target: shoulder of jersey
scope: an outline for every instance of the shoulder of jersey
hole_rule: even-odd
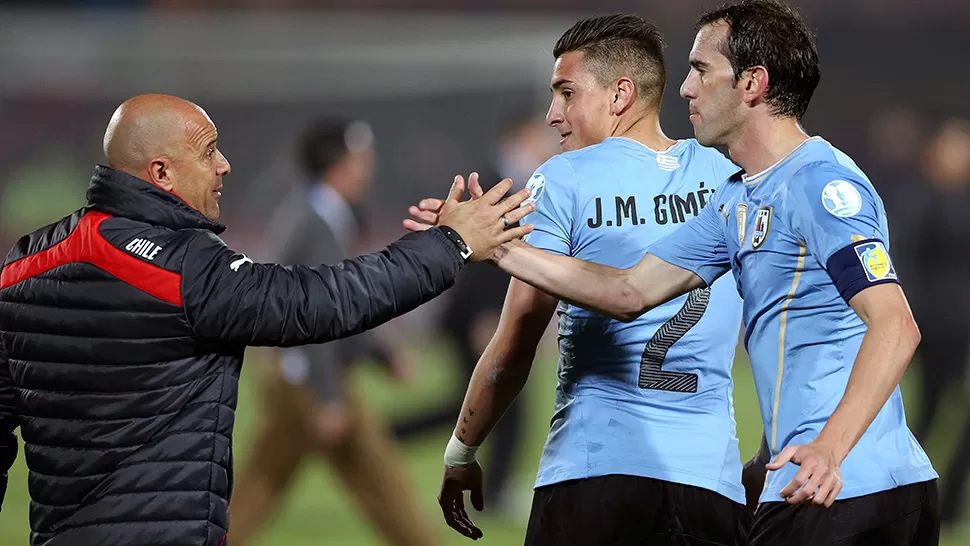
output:
[[[594,168],[600,168],[607,165],[615,166],[618,157],[630,158],[630,150],[638,151],[642,149],[645,153],[647,149],[629,140],[620,138],[611,138],[599,143],[576,150],[559,154],[564,158],[568,160],[575,169]],[[652,160],[654,153],[650,151],[649,156]],[[679,155],[679,150],[672,155]]]
[[[598,168],[608,163],[603,163],[604,158],[614,153],[612,148],[601,143],[579,149],[558,154],[549,159],[537,172],[543,173],[547,179],[556,179],[552,182],[558,185],[572,180],[576,174],[591,168]]]
[[[808,163],[799,170],[802,179],[801,184],[808,199],[814,200],[824,208],[829,214],[841,218],[849,218],[859,214],[863,207],[865,201],[873,199],[874,191],[865,177],[834,160],[825,160]]]
[[[714,182],[719,185],[732,183],[735,182],[740,183],[741,179],[740,175],[741,169],[720,151],[716,148],[702,145],[694,138],[686,139],[685,147],[691,147],[694,156],[691,161],[695,161],[699,160],[707,162],[721,174],[724,175],[722,179]]]
[[[551,185],[560,187],[567,186],[572,183],[574,171],[570,161],[564,154],[557,154],[541,165],[525,184],[525,188],[530,191],[530,196],[523,202],[522,206],[534,203],[541,199]]]
[[[690,139],[686,139],[685,147],[691,147],[695,155],[700,155],[710,160],[726,164],[734,164],[717,148],[701,145],[696,139],[692,138]]]
[[[571,188],[574,192],[583,186],[575,179],[591,165],[597,165],[603,151],[607,150],[601,143],[579,149],[558,154],[549,159],[534,173],[526,184],[526,188],[530,190],[531,194],[522,204],[525,205],[538,201],[551,187],[555,187],[558,194],[564,195],[563,190],[568,194],[569,190],[563,188]]]
[[[571,163],[587,161],[599,157],[605,153],[610,153],[615,147],[612,142],[605,141],[575,150],[564,152],[558,155]]]

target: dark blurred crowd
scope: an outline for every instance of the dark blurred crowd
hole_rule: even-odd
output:
[[[923,445],[932,445],[936,435],[959,439],[955,453],[930,453],[937,460],[953,460],[942,472],[941,511],[944,522],[951,522],[959,515],[970,465],[970,419],[966,419],[966,404],[951,404],[948,400],[965,400],[970,390],[970,283],[970,224],[970,120],[952,117],[932,124],[907,109],[890,109],[878,116],[870,127],[870,156],[862,167],[867,171],[884,200],[889,219],[894,261],[923,336],[915,369],[920,377],[921,391],[918,410],[911,428]],[[963,430],[944,430],[936,425],[955,421],[963,424]],[[949,416],[944,414],[958,408],[965,415]]]

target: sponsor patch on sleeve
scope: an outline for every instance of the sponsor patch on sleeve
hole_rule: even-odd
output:
[[[854,249],[866,273],[868,280],[872,282],[889,279],[897,279],[896,273],[888,253],[883,243],[876,241],[871,241],[856,245]]]

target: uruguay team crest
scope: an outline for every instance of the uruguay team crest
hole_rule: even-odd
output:
[[[757,212],[754,227],[754,231],[752,235],[752,247],[755,249],[759,248],[764,242],[769,234],[772,210],[772,207],[760,207]]]
[[[747,217],[748,208],[746,204],[741,203],[737,205],[736,211],[736,215],[739,247],[743,245],[746,233]]]

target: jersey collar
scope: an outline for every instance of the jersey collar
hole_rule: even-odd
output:
[[[823,141],[822,136],[813,136],[807,138],[777,162],[760,172],[749,176],[743,173],[741,177],[742,182],[746,185],[752,185],[756,184],[767,177],[768,174],[779,166],[788,161],[792,157],[809,142],[819,142]]]
[[[683,144],[688,141],[685,139],[679,139],[675,141],[673,145],[666,149],[661,151],[655,150],[644,144],[636,140],[622,136],[616,136],[612,137],[609,137],[605,140],[615,139],[625,141],[631,143],[657,155],[667,155],[679,153],[683,147]]]

